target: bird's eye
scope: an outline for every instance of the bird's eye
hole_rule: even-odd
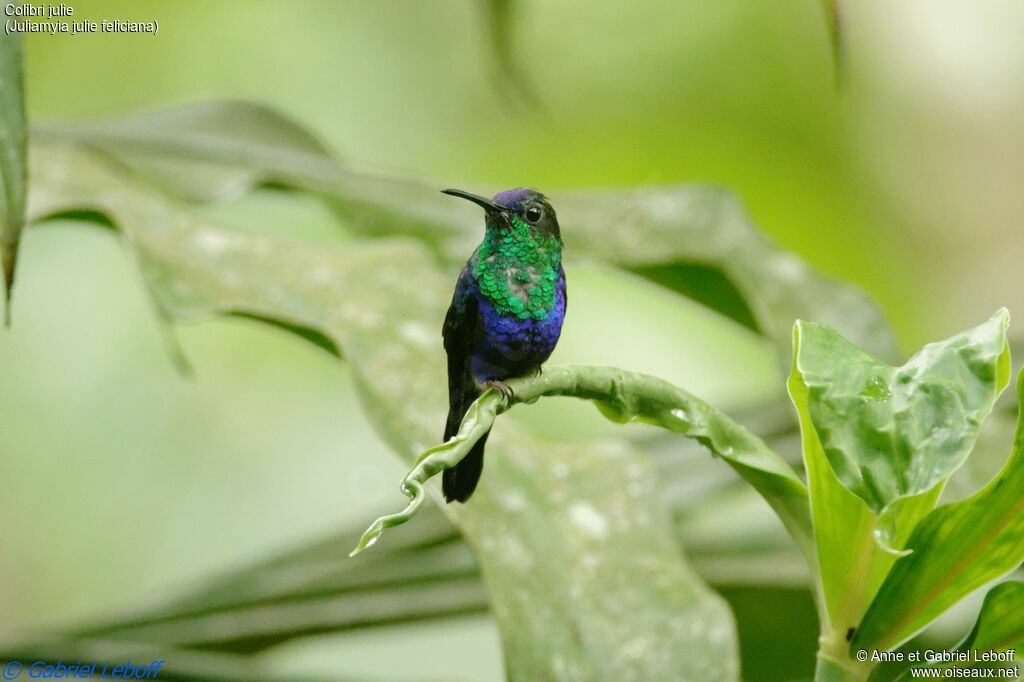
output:
[[[542,214],[542,209],[536,206],[532,206],[527,209],[525,216],[528,223],[535,224],[541,220]]]

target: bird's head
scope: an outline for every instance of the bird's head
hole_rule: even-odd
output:
[[[515,220],[522,223],[542,236],[553,236],[561,240],[559,227],[555,210],[546,197],[537,190],[529,188],[517,188],[498,193],[491,200],[462,190],[446,189],[443,193],[469,200],[485,208],[487,228],[504,231],[512,228]]]

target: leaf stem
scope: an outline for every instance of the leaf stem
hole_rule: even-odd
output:
[[[403,524],[415,516],[425,498],[424,483],[442,471],[454,466],[464,458],[475,443],[489,431],[504,400],[500,393],[493,389],[488,389],[474,403],[467,412],[457,434],[444,444],[429,449],[418,457],[413,467],[402,480],[401,491],[411,500],[402,511],[380,517],[364,532],[355,548],[350,552],[349,557],[355,556],[375,543],[385,529]]]
[[[687,391],[659,378],[611,367],[583,366],[562,366],[545,369],[540,375],[509,381],[514,396],[507,400],[496,391],[488,389],[470,408],[457,435],[447,442],[424,452],[402,482],[402,490],[411,500],[401,512],[378,518],[366,531],[352,554],[357,554],[375,542],[386,529],[406,522],[415,515],[425,496],[423,484],[433,476],[461,461],[476,441],[491,428],[497,415],[520,403],[531,403],[546,396],[569,396],[593,401],[605,417],[618,423],[643,422],[671,430],[698,441],[727,463],[759,492],[774,509],[811,564],[815,558],[806,485],[788,464],[753,433]]]

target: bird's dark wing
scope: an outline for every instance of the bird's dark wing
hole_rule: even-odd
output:
[[[468,264],[462,271],[458,280],[452,302],[445,319],[442,332],[448,363],[449,409],[443,440],[448,440],[458,432],[466,412],[480,393],[480,389],[470,371],[469,365],[471,356],[483,336],[483,325],[480,313],[475,283]],[[447,502],[457,501],[466,502],[474,491],[482,473],[484,450],[488,434],[484,434],[457,465],[443,471],[442,490]]]
[[[448,364],[449,405],[452,413],[458,414],[458,421],[455,425],[456,431],[465,411],[476,397],[467,395],[467,391],[473,392],[474,382],[469,373],[469,363],[470,357],[482,334],[482,325],[473,277],[467,264],[460,273],[452,300],[444,321],[442,333]],[[452,435],[448,426],[445,437],[446,440]]]

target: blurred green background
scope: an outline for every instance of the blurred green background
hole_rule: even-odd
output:
[[[736,190],[764,231],[823,270],[859,284],[880,301],[907,349],[978,322],[1000,305],[1024,311],[1024,293],[1016,277],[1024,247],[1024,5],[1014,0],[874,0],[847,5],[844,86],[837,89],[822,11],[815,0],[634,2],[517,2],[511,43],[540,106],[526,107],[496,71],[481,6],[474,1],[276,2],[265,0],[186,2],[76,0],[74,18],[160,20],[159,35],[33,35],[27,39],[28,110],[32,121],[80,121],[211,98],[243,98],[270,104],[305,123],[349,163],[478,188],[534,185],[554,195],[562,188],[701,181]],[[344,365],[290,337],[241,320],[178,328],[175,333],[197,376],[183,379],[168,360],[167,340],[127,250],[107,233],[64,223],[30,229],[24,240],[12,328],[0,334],[6,369],[0,388],[0,527],[0,637],[63,625],[161,600],[208,576],[366,520],[396,500],[402,467],[364,422]],[[741,407],[784,390],[773,352],[760,339],[729,321],[574,258],[569,254],[573,305],[555,362],[595,362],[657,373],[727,408]],[[265,653],[258,665],[284,673],[349,673],[360,679],[503,679],[499,642],[489,617],[476,616],[306,640]],[[234,225],[316,240],[340,239],[332,214],[313,199],[266,190],[205,212]],[[572,429],[605,428],[582,406],[557,407]],[[755,599],[739,620],[776,618],[781,606]],[[765,662],[794,654],[744,638]],[[552,418],[534,411],[516,416],[541,427]],[[424,661],[423,671],[408,670],[413,657]]]

